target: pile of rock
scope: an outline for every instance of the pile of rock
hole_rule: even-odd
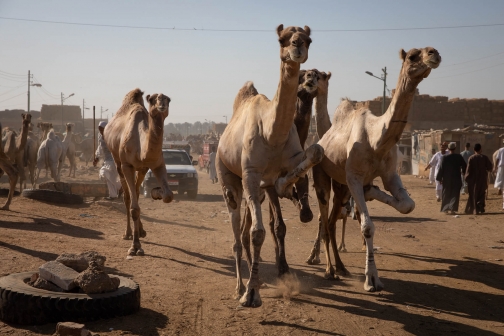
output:
[[[88,294],[111,292],[117,290],[120,282],[119,278],[107,275],[103,270],[106,258],[94,251],[89,251],[79,254],[73,254],[65,253],[61,255],[54,261],[50,261],[39,267],[39,272],[32,275],[28,284],[36,288],[58,292],[82,292]]]

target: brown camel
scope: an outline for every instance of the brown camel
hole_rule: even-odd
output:
[[[170,98],[162,94],[155,94],[146,96],[149,105],[149,111],[145,108],[143,100],[143,92],[138,88],[131,91],[126,95],[120,108],[104,129],[104,139],[114,159],[124,192],[124,201],[127,212],[127,227],[123,239],[133,239],[132,246],[128,251],[128,255],[144,255],[139,238],[146,235],[140,219],[140,208],[138,202],[139,188],[148,170],[152,171],[162,188],[155,188],[151,190],[151,198],[156,199],[162,199],[166,203],[173,201],[173,194],[168,185],[166,169],[162,154],[163,130],[164,119],[168,116]],[[132,234],[130,223],[130,216],[134,223],[134,230]]]
[[[259,307],[262,303],[259,291],[260,283],[258,273],[259,257],[265,234],[261,211],[261,205],[265,191],[275,212],[276,222],[271,230],[275,235],[276,251],[280,277],[289,272],[289,268],[285,258],[285,248],[284,243],[286,228],[282,218],[278,196],[291,198],[293,184],[305,175],[306,171],[320,160],[323,154],[320,146],[314,145],[304,152],[293,124],[299,76],[300,64],[307,60],[310,42],[310,28],[289,27],[285,29],[281,25],[276,28],[279,39],[281,65],[280,80],[277,91],[272,101],[259,94],[251,82],[247,82],[240,90],[234,101],[232,118],[221,137],[217,151],[216,168],[230,216],[234,235],[234,244],[233,249],[236,262],[237,282],[236,293],[238,297],[242,295],[240,302],[243,306]],[[240,209],[243,192],[247,203],[251,223],[250,234],[253,247],[253,254],[249,265],[250,277],[246,287],[242,283],[241,268],[242,243],[240,237]]]
[[[1,210],[9,210],[10,205],[13,197],[18,177],[18,172],[7,156],[3,150],[3,146],[0,146],[0,176],[1,178],[5,172],[9,178],[9,192],[8,197],[6,202],[0,209]],[[2,129],[1,124],[0,125],[0,129]]]
[[[72,127],[75,125],[71,123],[66,123],[66,133],[64,138],[62,142],[63,144],[62,163],[67,157],[69,161],[69,173],[68,178],[72,175],[73,170],[73,177],[75,177],[76,164],[75,159],[75,148],[74,135],[72,129]]]
[[[21,133],[18,135],[16,131],[8,128],[4,129],[4,135],[2,139],[3,151],[8,158],[18,171],[19,177],[19,184],[20,193],[22,190],[22,184],[25,178],[24,169],[24,148],[25,150],[31,119],[31,114],[27,113],[28,114],[22,114],[22,126]]]
[[[361,231],[366,241],[366,261],[364,290],[369,291],[379,291],[384,287],[379,278],[373,255],[373,240],[375,228],[366,205],[366,200],[374,199],[392,206],[400,212],[405,214],[413,211],[415,204],[406,191],[396,170],[397,152],[395,146],[399,139],[407,122],[408,113],[418,84],[429,75],[432,69],[438,67],[442,58],[434,48],[428,47],[421,49],[412,49],[408,52],[400,51],[402,65],[395,93],[391,103],[383,116],[376,116],[366,109],[355,110],[349,100],[344,100],[336,110],[332,125],[318,143],[326,150],[322,162],[313,169],[314,183],[318,200],[323,230],[328,232],[328,214],[331,179],[343,185],[347,185],[361,214]],[[326,278],[334,277],[335,271],[331,263],[329,249],[329,239],[336,259],[339,259],[335,235],[332,231],[329,238],[324,240],[326,252]],[[390,191],[392,196],[371,185],[375,177],[380,177],[386,190]],[[336,272],[347,273],[342,263],[339,269],[337,264]]]

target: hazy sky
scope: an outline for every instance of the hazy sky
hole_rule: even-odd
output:
[[[160,30],[54,24],[0,19],[0,110],[26,108],[27,73],[29,69],[43,88],[32,87],[31,109],[40,110],[42,104],[59,104],[61,91],[66,95],[76,93],[64,103],[82,106],[82,100],[99,111],[101,106],[110,113],[118,109],[125,94],[137,86],[149,94],[161,92],[171,97],[170,114],[166,122],[223,121],[231,116],[234,96],[246,81],[253,80],[259,92],[272,98],[278,85],[280,64],[278,43],[275,29],[278,24],[312,27],[312,41],[309,58],[302,68],[332,72],[329,96],[329,112],[334,111],[342,96],[361,101],[382,95],[383,82],[364,73],[369,70],[378,76],[385,65],[389,72],[388,87],[394,89],[401,64],[398,57],[398,50],[433,46],[441,53],[444,63],[418,86],[421,93],[451,97],[504,99],[504,25],[475,28],[347,32],[323,32],[319,30],[337,30],[429,27],[494,24],[504,24],[504,1],[500,0],[344,1],[147,1],[0,0],[0,17],[95,24],[188,28],[253,30],[267,30],[233,32]],[[88,110],[86,118],[93,114]]]

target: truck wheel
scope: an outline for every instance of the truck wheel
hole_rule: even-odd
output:
[[[32,287],[27,283],[34,272],[26,272],[13,274],[0,278],[0,318],[3,322],[24,325],[30,325],[51,323],[67,321],[82,322],[127,315],[132,314],[140,309],[140,289],[138,284],[128,278],[117,276],[120,280],[119,289],[113,292],[98,294],[70,293],[53,292]]]
[[[187,192],[188,198],[192,199],[196,199],[197,195],[197,190],[190,190],[188,191]]]

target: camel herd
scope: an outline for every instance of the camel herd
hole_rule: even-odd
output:
[[[306,173],[312,168],[314,186],[319,206],[319,227],[316,242],[306,263],[312,264],[319,263],[320,244],[321,238],[325,246],[326,265],[325,278],[335,278],[348,273],[339,255],[336,240],[336,220],[342,217],[342,207],[353,197],[366,251],[364,290],[371,292],[383,289],[373,255],[373,240],[375,229],[365,201],[374,200],[390,205],[403,214],[411,212],[416,205],[405,190],[395,168],[397,159],[396,145],[404,129],[417,85],[441,64],[441,57],[436,49],[430,47],[399,52],[402,65],[395,92],[390,105],[382,116],[375,116],[367,109],[355,109],[349,100],[343,100],[336,110],[331,122],[327,109],[328,89],[331,73],[317,70],[300,70],[301,64],[306,62],[312,41],[309,27],[285,27],[281,25],[276,28],[280,49],[280,79],[276,94],[271,100],[257,91],[252,82],[247,82],[239,91],[234,101],[232,118],[221,137],[217,151],[216,164],[218,178],[229,214],[234,238],[233,251],[236,263],[236,295],[242,305],[248,307],[261,307],[259,271],[260,254],[266,233],[260,207],[267,195],[270,212],[269,225],[275,246],[276,264],[281,278],[290,274],[285,254],[286,227],[282,217],[279,198],[290,198],[298,208],[301,222],[309,222],[314,218],[308,202],[308,180]],[[127,210],[127,227],[123,239],[133,239],[128,255],[144,255],[139,238],[146,235],[140,217],[139,188],[147,171],[151,169],[162,187],[151,190],[151,197],[169,203],[173,199],[161,153],[164,121],[168,114],[170,98],[162,94],[147,95],[148,109],[144,105],[143,92],[136,88],[125,96],[121,107],[105,128],[104,138],[114,158],[124,192],[124,200]],[[38,149],[37,176],[41,168],[48,168],[53,176],[59,176],[60,165],[55,165],[56,161],[72,155],[71,142],[66,140],[72,130],[67,126],[67,135],[61,142],[52,130],[44,130],[44,140]],[[319,142],[304,149],[311,117],[313,105]],[[5,156],[18,163],[12,153],[0,151],[0,167],[11,177],[13,168],[6,163]],[[242,281],[241,266],[243,248],[251,277],[245,286]],[[382,179],[384,187],[390,194],[380,190],[371,183],[378,177]],[[10,140],[25,146],[27,134],[18,139]],[[331,189],[334,193],[332,210],[329,214],[329,204]],[[26,119],[31,119],[28,115],[22,118],[24,131]],[[244,200],[245,208],[242,221],[241,206]],[[329,245],[332,249],[334,261],[333,265]],[[11,188],[16,182],[11,178]]]

